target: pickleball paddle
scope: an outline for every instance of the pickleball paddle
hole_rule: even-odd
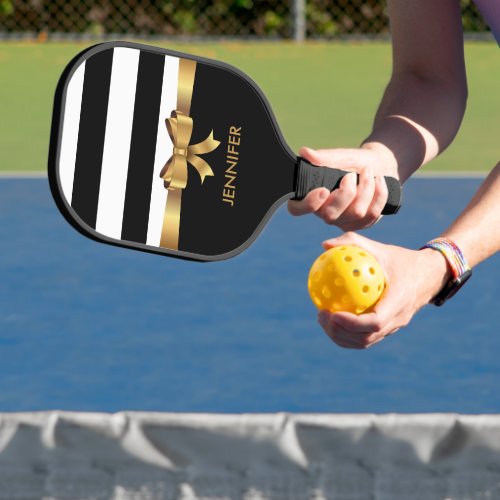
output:
[[[310,190],[323,186],[331,190],[336,189],[346,172],[333,168],[314,166],[294,154],[284,140],[265,96],[255,83],[236,68],[220,62],[159,48],[127,42],[110,42],[96,45],[81,52],[67,66],[60,79],[55,95],[49,158],[49,180],[53,196],[62,214],[80,232],[96,240],[135,249],[202,261],[220,260],[237,255],[254,241],[274,211],[288,199],[302,199]],[[400,206],[401,186],[395,178],[385,177],[390,193],[383,214],[395,213]]]

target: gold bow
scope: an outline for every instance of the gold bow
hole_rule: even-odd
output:
[[[213,176],[214,174],[209,164],[198,155],[209,153],[213,151],[219,146],[220,142],[213,138],[213,131],[211,131],[208,137],[203,141],[195,145],[189,145],[192,133],[193,125],[193,121],[191,117],[177,110],[171,112],[171,118],[166,119],[165,123],[170,137],[173,144],[173,151],[172,155],[163,168],[160,173],[160,177],[164,180],[164,187],[170,190],[183,189],[187,186],[187,164],[189,163],[196,169],[200,176],[202,185],[206,176]]]

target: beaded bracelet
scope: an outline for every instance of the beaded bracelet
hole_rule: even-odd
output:
[[[461,276],[469,270],[471,270],[461,250],[454,242],[447,238],[436,238],[425,244],[422,248],[431,248],[440,252],[446,259],[451,269],[454,278]]]
[[[454,242],[447,238],[436,238],[424,245],[421,249],[428,248],[439,251],[445,258],[451,270],[453,277],[435,297],[431,301],[434,305],[441,306],[447,300],[453,296],[465,283],[471,277],[472,271],[459,247]]]

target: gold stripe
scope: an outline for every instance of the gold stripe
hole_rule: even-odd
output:
[[[178,89],[177,94],[177,109],[189,117],[194,84],[196,67],[196,62],[191,60],[181,58],[179,62]]]
[[[182,191],[181,189],[173,189],[168,191],[167,199],[163,222],[160,245],[161,247],[173,249],[178,249],[180,220],[181,199]]]
[[[178,250],[180,222],[182,189],[169,189],[168,192],[163,222],[160,246],[166,248]],[[176,109],[189,116],[193,90],[196,70],[196,62],[188,59],[180,58],[179,63],[177,99],[177,105]]]

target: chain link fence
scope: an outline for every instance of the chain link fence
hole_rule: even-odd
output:
[[[54,37],[110,37],[120,35],[147,37],[252,37],[290,39],[317,38],[334,38],[348,35],[369,36],[385,36],[388,32],[388,20],[385,13],[385,2],[381,0],[160,0],[139,1],[135,0],[68,0],[0,0],[0,37]],[[485,33],[488,29],[471,0],[461,0],[464,27],[467,32]]]

